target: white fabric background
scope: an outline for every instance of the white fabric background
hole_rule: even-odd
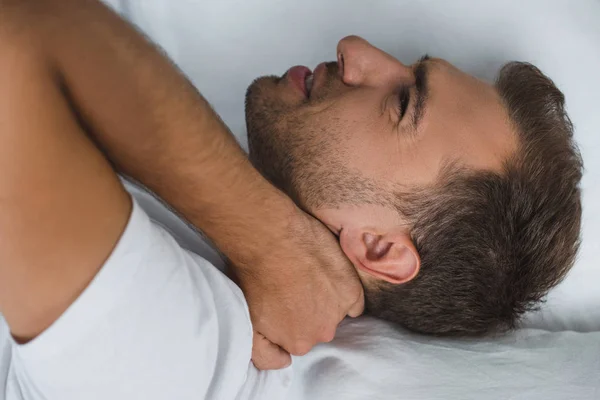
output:
[[[294,380],[290,400],[526,400],[600,400],[600,332],[548,332],[540,330],[522,330],[508,336],[478,340],[459,340],[437,339],[411,334],[365,316],[357,320],[346,320],[339,329],[333,343],[317,347],[307,355],[294,360]]]
[[[244,146],[246,145],[243,105],[245,91],[250,82],[259,75],[281,74],[292,65],[303,64],[312,68],[322,61],[334,59],[336,42],[347,34],[359,34],[408,64],[424,53],[445,58],[461,68],[482,78],[493,79],[498,69],[508,60],[531,61],[551,77],[564,92],[585,162],[583,244],[577,264],[563,284],[551,293],[542,312],[529,317],[526,326],[555,330],[573,329],[583,331],[600,330],[600,245],[600,187],[596,183],[600,178],[600,77],[600,1],[594,0],[504,0],[500,1],[436,0],[327,0],[282,1],[278,0],[108,0],[125,14],[154,40],[161,45],[213,105]]]

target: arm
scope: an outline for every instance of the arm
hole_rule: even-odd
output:
[[[70,103],[94,140],[118,169],[144,184],[169,203],[192,223],[202,229],[232,261],[248,300],[255,328],[274,342],[297,354],[305,353],[314,343],[331,338],[337,324],[352,307],[362,310],[362,290],[349,263],[342,254],[333,237],[324,227],[304,214],[285,196],[274,188],[253,169],[235,139],[204,99],[178,70],[144,38],[105,7],[93,0],[33,0],[25,3],[34,11],[28,14],[32,34],[42,42],[45,55],[59,77]],[[304,274],[305,282],[292,286]],[[309,293],[303,287],[312,287],[316,290]]]
[[[53,2],[61,6],[60,29],[48,22],[44,28],[53,33],[48,37],[51,50],[78,111],[92,128],[90,132],[117,169],[139,181],[158,194],[191,222],[202,229],[237,264],[252,257],[251,250],[257,245],[243,231],[273,225],[283,215],[292,215],[297,211],[293,203],[268,183],[250,164],[234,137],[202,96],[166,57],[132,28],[96,2],[88,0]],[[278,217],[274,219],[263,211],[266,201]],[[228,251],[235,243],[236,251]]]

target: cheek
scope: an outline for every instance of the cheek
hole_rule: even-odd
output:
[[[383,124],[378,121],[362,121],[347,125],[347,130],[349,133],[346,145],[347,147],[347,159],[350,166],[360,171],[365,175],[378,180],[392,180],[398,168],[398,164],[401,157],[402,148],[396,133],[391,125],[387,125]]]
[[[398,149],[395,141],[396,137],[386,111],[384,114],[379,106],[380,101],[372,98],[357,96],[348,96],[335,104],[330,108],[328,113],[320,116],[319,123],[328,127],[327,132],[336,143],[341,155],[348,166],[370,176],[379,177],[389,174],[390,168],[393,164],[394,157]]]

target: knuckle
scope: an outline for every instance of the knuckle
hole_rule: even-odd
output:
[[[252,353],[252,359],[255,364],[263,364],[266,362],[266,358],[264,355],[263,351],[260,349],[254,349]]]
[[[260,370],[269,370],[280,369],[286,367],[289,363],[287,359],[284,355],[271,353],[267,354],[253,353],[252,361],[256,368]]]
[[[311,344],[305,341],[300,341],[293,344],[290,349],[290,354],[292,354],[296,356],[301,356],[305,355],[311,350],[312,346]]]
[[[256,367],[260,370],[265,370],[269,369],[274,368],[273,363],[274,365],[274,362],[272,358],[268,356],[266,356],[260,352],[256,353],[254,353],[252,357],[252,361]]]
[[[254,366],[258,369],[261,370],[268,370],[276,368],[277,367],[273,367],[269,361],[265,360],[255,360],[253,359]]]
[[[332,341],[334,339],[335,335],[335,330],[331,329],[328,329],[321,335],[320,340],[321,342],[328,343]]]
[[[264,360],[260,358],[256,357],[251,359],[254,365],[257,369],[262,370],[267,369],[268,367]]]

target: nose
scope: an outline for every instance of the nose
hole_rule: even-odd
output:
[[[337,50],[339,70],[344,83],[351,86],[368,86],[375,87],[388,84],[412,76],[412,72],[410,68],[404,65],[391,55],[373,46],[363,38],[356,36],[347,36],[338,43]]]

